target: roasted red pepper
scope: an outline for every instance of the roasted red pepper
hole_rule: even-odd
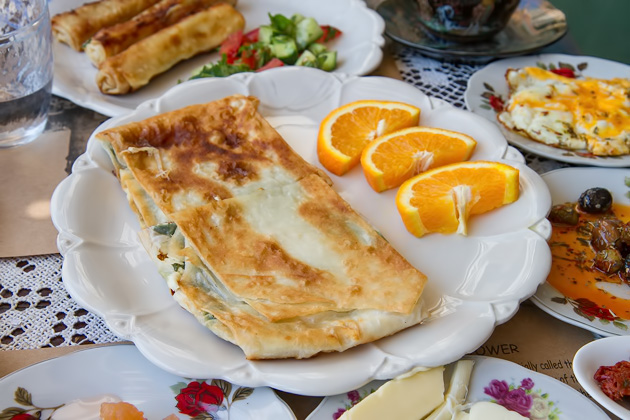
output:
[[[626,361],[621,361],[612,366],[600,366],[593,377],[598,383],[603,392],[610,398],[616,401],[620,400],[625,396],[630,396],[630,362]]]

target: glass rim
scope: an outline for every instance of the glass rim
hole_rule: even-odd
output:
[[[13,41],[13,38],[20,37],[21,34],[28,31],[37,26],[45,19],[50,19],[48,18],[49,12],[48,5],[48,1],[44,0],[38,0],[42,5],[41,9],[36,17],[29,21],[25,24],[13,30],[3,34],[0,34],[0,45],[2,45]]]

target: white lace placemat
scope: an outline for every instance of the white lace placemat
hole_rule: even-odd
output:
[[[0,282],[0,349],[31,349],[43,347],[54,347],[62,345],[101,343],[120,341],[107,327],[101,318],[80,307],[68,294],[63,285],[61,277],[62,257],[56,253],[52,255],[18,258],[8,258],[0,259],[0,271],[2,275]]]
[[[46,256],[0,259],[0,349],[29,349],[53,346],[122,341],[110,331],[101,318],[80,307],[66,292],[61,277],[62,256],[55,254]],[[400,46],[393,46],[393,53],[398,67],[404,80],[430,96],[445,100],[457,107],[464,108],[463,94],[469,77],[482,66],[474,64],[457,64],[439,61],[422,56],[411,48]],[[568,165],[535,156],[527,153],[523,153],[531,167],[541,173],[560,167]]]

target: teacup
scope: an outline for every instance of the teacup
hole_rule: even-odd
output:
[[[503,29],[519,4],[519,0],[412,0],[417,1],[419,8],[419,20],[429,31],[438,36],[447,39],[460,42],[472,42],[486,39],[491,37]]]

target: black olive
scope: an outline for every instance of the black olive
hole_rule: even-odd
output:
[[[554,205],[551,209],[548,218],[549,222],[555,223],[573,225],[577,225],[579,221],[579,214],[575,208],[575,203],[565,203],[563,204]]]
[[[591,188],[583,192],[579,198],[578,203],[580,211],[581,210],[588,213],[605,213],[611,208],[613,200],[611,193],[606,189],[597,187],[595,188]]]

